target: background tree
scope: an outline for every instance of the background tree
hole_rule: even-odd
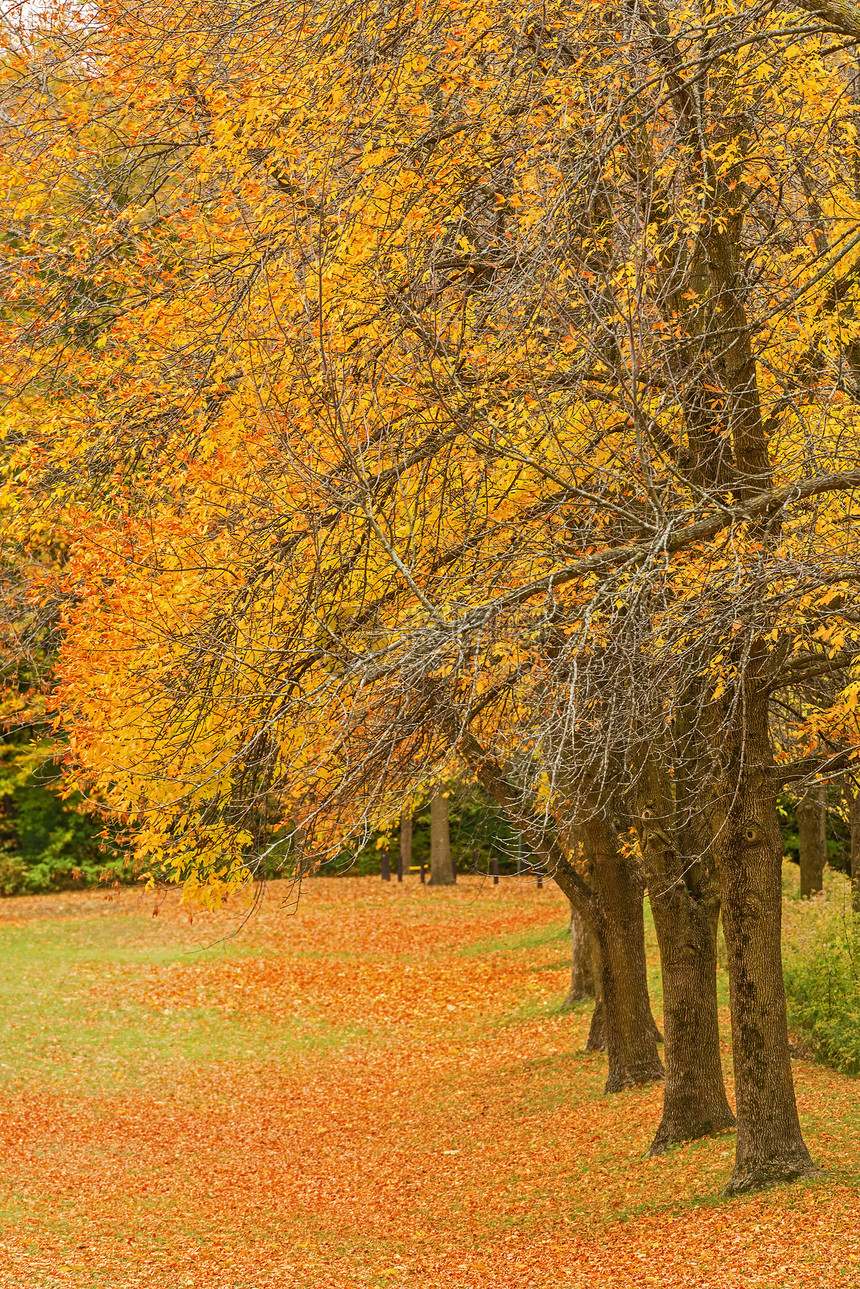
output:
[[[452,885],[455,881],[454,863],[452,855],[449,826],[448,799],[440,784],[433,790],[430,801],[430,884],[435,886],[442,885]]]
[[[808,788],[798,802],[797,809],[801,896],[808,898],[822,890],[824,871],[827,855],[827,802],[825,785],[817,784]]]

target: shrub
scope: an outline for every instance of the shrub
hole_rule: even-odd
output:
[[[0,897],[90,886],[102,881],[134,881],[133,865],[105,833],[103,821],[87,809],[79,793],[63,798],[50,754],[51,744],[21,737],[0,743]]]
[[[845,1072],[860,1075],[860,918],[851,911],[843,878],[838,885],[831,884],[824,898],[794,906],[799,916],[789,918],[784,967],[789,1022],[819,1058]]]

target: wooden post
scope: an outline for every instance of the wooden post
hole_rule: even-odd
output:
[[[387,846],[381,851],[381,877],[383,881],[391,882],[391,873],[389,851]]]
[[[495,851],[492,856],[492,864],[493,884],[498,886],[499,880],[499,874],[498,857]]]

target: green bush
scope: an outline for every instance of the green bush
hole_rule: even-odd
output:
[[[851,912],[844,879],[839,879],[839,885],[831,884],[824,898],[795,905],[800,917],[789,918],[784,967],[789,1023],[819,1058],[845,1072],[860,1075],[860,917]]]
[[[104,838],[104,822],[85,808],[78,793],[64,799],[59,792],[56,770],[49,754],[52,745],[33,739],[11,738],[0,745],[0,897],[93,885],[100,881],[134,881],[131,864],[117,848]]]

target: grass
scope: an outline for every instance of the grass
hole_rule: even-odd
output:
[[[567,923],[554,923],[547,926],[539,926],[510,932],[505,935],[479,939],[465,945],[460,950],[460,954],[466,958],[481,957],[493,954],[530,953],[551,944],[557,947],[567,943],[569,934]],[[550,965],[569,969],[569,959],[561,958]],[[547,969],[545,964],[540,969]]]
[[[253,1018],[205,1006],[155,1007],[104,989],[105,967],[118,967],[125,976],[138,965],[184,968],[190,961],[215,963],[237,957],[236,949],[248,949],[239,940],[188,950],[181,947],[144,947],[148,922],[142,917],[109,918],[99,917],[44,919],[26,927],[0,927],[0,1085],[42,1083],[83,1093],[113,1092],[149,1085],[168,1064],[259,1060],[260,1052],[282,1061],[314,1051],[323,1053],[342,1048],[362,1035],[356,1026],[334,1025],[311,1013],[288,1023],[275,1023],[265,1016]]]
[[[659,1086],[604,1097],[605,1058],[583,1051],[590,1009],[558,1013],[567,982],[565,902],[556,890],[510,880],[495,888],[473,878],[439,891],[363,878],[309,882],[296,914],[273,893],[238,937],[239,913],[189,918],[169,899],[152,918],[151,899],[129,891],[103,904],[86,895],[8,901],[0,909],[0,1232],[2,1289],[174,1289],[345,1289],[397,1285],[407,1289],[552,1289],[751,1286],[758,1289],[856,1289],[860,1256],[860,1102],[855,1081],[806,1061],[795,1067],[803,1126],[816,1159],[832,1170],[827,1180],[730,1201],[722,1196],[735,1149],[733,1135],[688,1144],[655,1161],[644,1156],[660,1112]],[[659,1020],[659,971],[649,918],[649,972]]]

